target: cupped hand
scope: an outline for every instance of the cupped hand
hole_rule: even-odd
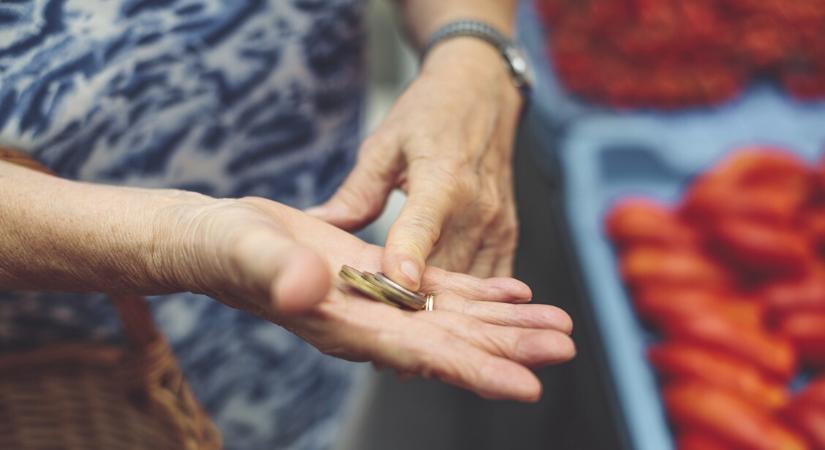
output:
[[[426,264],[482,277],[511,275],[517,225],[513,200],[511,158],[515,130],[521,107],[521,99],[499,54],[489,45],[476,39],[458,38],[437,45],[427,57],[420,73],[399,99],[383,122],[361,147],[356,165],[344,184],[327,203],[307,212],[348,231],[363,227],[380,215],[390,192],[396,187],[406,191],[407,200],[387,239],[381,267],[392,278],[410,289],[418,289]]]
[[[177,275],[187,279],[191,290],[209,294],[232,306],[250,311],[285,327],[328,354],[355,361],[368,361],[394,369],[401,373],[433,377],[476,392],[484,397],[534,401],[541,395],[541,385],[529,368],[562,362],[574,357],[575,349],[569,334],[573,325],[566,313],[552,306],[528,304],[532,293],[526,285],[512,278],[480,279],[435,268],[425,268],[421,288],[436,295],[434,311],[406,311],[367,299],[339,285],[336,273],[344,263],[366,271],[380,271],[384,249],[365,243],[346,232],[298,211],[264,199],[249,198],[240,200],[224,200],[186,212],[172,211],[178,229],[183,224],[190,244]]]

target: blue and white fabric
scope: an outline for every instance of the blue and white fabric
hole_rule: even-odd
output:
[[[260,195],[302,208],[329,197],[353,163],[358,142],[364,89],[362,1],[356,0],[7,0],[0,2],[0,143],[26,151],[65,178],[109,184],[188,189],[219,197]],[[341,406],[352,383],[351,365],[326,357],[282,329],[197,295],[175,295],[152,299],[157,321],[167,334],[195,391],[223,432],[227,449],[327,449],[336,434]],[[107,300],[101,296],[0,292],[0,351],[11,351],[67,340],[118,339],[117,324]]]

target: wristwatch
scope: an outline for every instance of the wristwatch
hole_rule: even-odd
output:
[[[515,85],[526,99],[533,84],[534,78],[533,73],[523,52],[514,42],[496,28],[484,22],[473,20],[458,20],[449,23],[440,28],[431,36],[425,47],[422,57],[427,55],[432,48],[444,41],[456,37],[473,37],[478,38],[492,45],[499,51],[508,67]]]

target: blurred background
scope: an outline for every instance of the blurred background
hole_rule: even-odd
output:
[[[516,187],[521,230],[516,276],[534,287],[535,301],[558,305],[572,314],[579,354],[572,363],[539,371],[546,393],[535,406],[483,401],[466,392],[423,380],[402,383],[391,375],[363,368],[361,390],[352,402],[339,449],[637,449],[644,450],[825,449],[825,382],[818,377],[825,359],[825,167],[821,160],[825,139],[825,2],[820,0],[776,1],[728,0],[539,0],[522,2],[518,15],[520,43],[527,49],[538,79],[515,146]],[[416,59],[401,44],[391,9],[381,0],[370,0],[370,49],[371,77],[367,129],[375,125],[416,70]],[[380,243],[403,198],[395,195],[385,216],[366,233]]]
[[[427,380],[399,381],[392,372],[376,372],[370,366],[360,367],[359,388],[351,400],[350,411],[338,450],[395,449],[471,449],[617,448],[618,432],[608,411],[614,406],[605,398],[609,394],[597,380],[603,373],[589,346],[577,340],[579,355],[575,364],[545,371],[541,378],[548,392],[539,405],[523,405],[512,402],[488,402],[462,390]],[[522,223],[522,241],[531,243],[522,247],[519,257],[519,278],[529,283],[538,299],[561,306],[572,314],[577,325],[582,324],[573,308],[573,289],[571,268],[565,258],[566,240],[554,237],[562,231],[553,207],[557,197],[558,179],[537,169],[537,161],[531,155],[540,137],[533,133],[532,119],[527,117],[517,145],[519,189],[521,215],[533,210],[533,218]],[[417,58],[405,44],[391,3],[381,0],[369,0],[368,5],[370,82],[365,133],[377,125],[417,70]],[[362,234],[369,239],[381,243],[404,201],[403,194],[395,192],[382,216]],[[527,15],[532,14],[532,7],[525,2]]]

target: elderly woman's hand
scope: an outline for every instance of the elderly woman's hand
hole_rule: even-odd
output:
[[[432,268],[424,270],[423,289],[436,293],[435,310],[409,313],[332,286],[342,263],[373,272],[379,269],[383,252],[340,229],[281,204],[260,198],[216,199],[185,191],[125,188],[79,183],[39,174],[0,162],[0,249],[5,256],[0,262],[0,289],[39,289],[141,294],[145,295],[187,291],[207,294],[231,306],[252,312],[290,329],[326,353],[354,360],[367,360],[407,373],[434,376],[489,397],[534,401],[540,393],[540,384],[527,368],[571,359],[575,351],[570,337],[571,321],[564,312],[553,306],[524,304],[532,297],[529,288],[517,280],[506,278],[479,279]]]
[[[188,248],[161,265],[167,268],[176,267],[175,279],[182,280],[187,289],[211,295],[235,307],[251,311],[293,331],[325,353],[352,360],[368,361],[395,369],[401,373],[431,376],[476,392],[485,397],[533,401],[540,397],[541,385],[528,368],[572,359],[576,349],[568,335],[572,327],[569,316],[556,307],[530,304],[531,290],[519,281],[508,278],[479,279],[434,268],[424,269],[423,290],[436,293],[435,311],[408,312],[364,298],[345,289],[332,286],[342,263],[367,271],[379,271],[383,249],[365,243],[350,234],[296,210],[264,199],[250,198],[240,200],[223,200],[199,206],[167,209],[159,219],[170,232],[168,239],[183,239]]]
[[[397,187],[407,192],[407,201],[389,234],[381,266],[391,278],[411,289],[417,289],[427,263],[449,270],[469,273],[481,277],[510,275],[516,241],[517,225],[513,201],[511,163],[514,134],[522,101],[499,54],[488,44],[472,38],[456,38],[436,46],[427,57],[420,74],[400,98],[382,124],[363,144],[355,168],[337,193],[325,204],[308,212],[343,229],[352,230],[368,224],[380,214],[391,190]]]

